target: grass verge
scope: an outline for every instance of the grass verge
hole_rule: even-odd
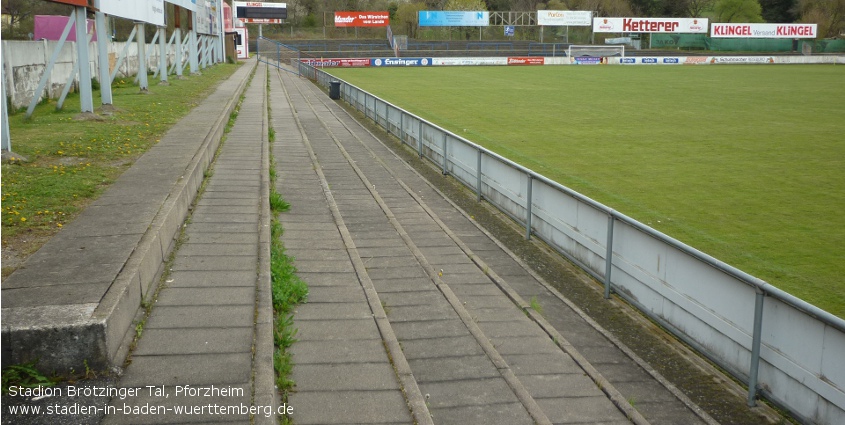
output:
[[[12,151],[27,158],[27,162],[11,162],[2,166],[2,204],[0,212],[3,240],[3,276],[10,274],[17,266],[76,216],[165,134],[177,122],[186,115],[215,89],[218,84],[237,70],[240,65],[220,64],[203,70],[203,74],[180,80],[172,79],[169,85],[153,85],[148,94],[142,94],[130,79],[116,80],[113,86],[113,112],[109,115],[101,114],[102,120],[80,119],[78,96],[71,96],[62,110],[57,111],[55,101],[47,101],[38,106],[29,120],[21,110],[9,116]],[[101,112],[100,97],[95,93],[95,109]]]

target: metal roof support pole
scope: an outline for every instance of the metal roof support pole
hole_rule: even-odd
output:
[[[34,93],[33,98],[26,112],[25,117],[29,118],[32,114],[41,94],[42,94],[57,59],[66,40],[71,28],[74,24],[76,12],[76,8],[74,8],[65,27],[53,53]]]
[[[61,110],[71,87],[73,86],[73,82],[80,73],[81,75],[80,60],[74,61],[72,70],[67,79],[62,92],[57,102],[56,110]],[[88,33],[85,37],[86,41],[85,46],[88,46],[93,35]],[[91,111],[82,111],[85,112],[93,112],[93,97],[92,95],[91,104]],[[82,79],[80,75],[80,93],[81,91]],[[89,76],[88,80],[90,85],[90,64],[89,67]],[[75,43],[77,50],[81,43]]]
[[[190,24],[189,33],[190,38],[189,45],[189,54],[190,74],[196,74],[199,72],[198,55],[197,42],[198,44],[196,29],[196,13],[188,11],[189,18],[188,20]]]
[[[758,287],[756,291],[754,318],[749,376],[747,405],[753,408],[756,404],[759,365],[762,334],[763,310],[765,293]]]
[[[128,38],[120,55],[117,60],[115,67],[110,77],[110,82],[113,82],[117,74],[125,59],[128,55],[128,50],[132,43],[130,42],[135,38],[137,31],[137,26],[134,26]]]
[[[185,68],[189,66],[190,60],[190,49],[191,31],[189,30],[185,35],[182,41],[182,50],[181,52],[184,56],[186,47],[188,51],[188,58],[184,59],[184,63],[179,63],[181,68],[184,73]]]
[[[138,54],[138,60],[139,64],[138,69],[137,79],[141,92],[147,92],[149,88],[147,74],[147,64],[145,38],[145,28],[144,23],[136,23],[137,32],[136,33],[136,38]]]
[[[181,28],[176,27],[174,31],[175,51],[175,56],[173,65],[177,78],[181,78],[183,73],[183,68],[182,64],[184,59],[183,56],[183,48],[181,36]]]
[[[150,44],[146,45],[145,38],[144,39],[145,58],[151,59],[153,55],[155,47],[157,43],[159,37],[159,33],[160,32],[156,31]],[[137,74],[134,82],[138,83],[140,78],[140,74]],[[153,74],[154,78],[157,74],[157,71]],[[145,64],[149,71],[149,66],[145,63]]]
[[[81,112],[94,112],[93,101],[93,93],[91,81],[91,77],[89,51],[89,40],[87,32],[86,7],[76,7],[76,31],[77,63],[79,67],[79,83]]]
[[[101,105],[112,105],[113,102],[111,84],[112,79],[109,73],[109,62],[108,47],[110,39],[107,30],[104,13],[97,11],[95,14],[95,28],[98,38],[97,42],[98,52],[98,79],[100,83]]]
[[[165,42],[166,34],[166,27],[158,27],[159,37],[159,65],[160,79],[161,83],[168,84],[167,54],[167,45],[170,44]]]
[[[3,62],[0,66],[0,79],[3,79],[0,83],[0,99],[2,99],[2,103],[0,106],[2,109],[2,116],[0,116],[2,131],[2,137],[0,137],[0,148],[2,151],[11,152],[11,142],[9,126],[8,109],[8,103],[5,101],[6,97],[5,57],[0,57]]]

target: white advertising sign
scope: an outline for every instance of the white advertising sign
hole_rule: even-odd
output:
[[[806,38],[816,38],[818,33],[817,30],[817,24],[774,24],[764,23],[760,24],[756,23],[714,23],[711,28],[711,37],[718,38],[726,37],[735,38],[787,38],[791,39]]]
[[[165,17],[163,0],[100,0],[100,11],[111,16],[115,16],[136,21],[144,22],[159,26],[165,26]]]
[[[538,25],[545,26],[590,26],[592,23],[592,11],[568,11],[546,10],[537,10],[537,19]]]
[[[197,5],[196,16],[197,20],[196,31],[201,34],[217,34],[220,30],[219,13],[218,4],[219,0],[197,0]]]
[[[702,18],[605,18],[597,17],[593,19],[593,32],[602,33],[707,33],[708,29],[708,19]]]
[[[164,0],[167,2],[191,11],[196,11],[196,6],[197,0]]]

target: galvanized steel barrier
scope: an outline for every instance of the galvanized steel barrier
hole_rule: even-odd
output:
[[[748,405],[753,406],[758,393],[785,409],[803,423],[834,424],[845,422],[845,321],[731,266],[440,127],[343,81],[340,97],[443,170],[475,191],[479,200],[484,199],[524,226],[527,238],[537,236],[604,284],[606,297],[613,291],[748,386]],[[337,79],[323,71],[295,61],[293,65],[304,76],[325,87]]]

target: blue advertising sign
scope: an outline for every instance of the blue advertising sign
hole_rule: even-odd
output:
[[[622,57],[624,58],[620,58],[619,60],[621,64],[635,64],[636,62],[636,58],[630,57]]]
[[[658,59],[656,58],[642,58],[642,63],[645,64],[656,64],[658,63]]]
[[[419,11],[419,26],[489,26],[489,12],[485,11],[472,11],[468,12],[458,11]]]
[[[663,61],[666,64],[678,64],[679,62],[679,58],[664,58]]]
[[[504,26],[504,35],[509,37],[513,37],[515,34],[515,27],[513,26]]]
[[[371,66],[379,67],[386,66],[429,66],[433,63],[432,58],[378,58],[371,60]]]

